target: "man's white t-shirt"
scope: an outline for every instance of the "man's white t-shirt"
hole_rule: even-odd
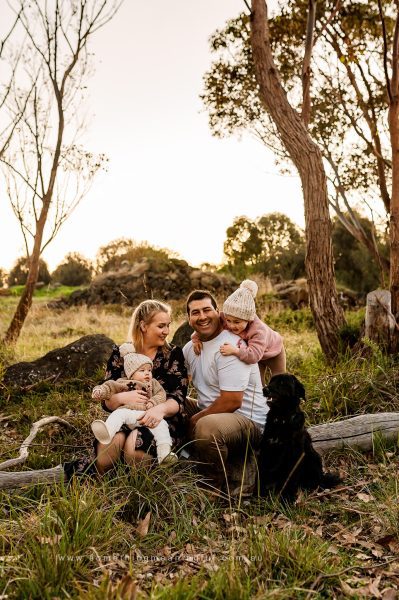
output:
[[[196,355],[191,341],[184,346],[183,352],[189,373],[198,396],[198,405],[200,409],[208,408],[220,395],[220,391],[244,391],[242,405],[236,412],[242,414],[261,426],[265,424],[268,407],[262,392],[262,385],[258,364],[249,365],[241,361],[235,356],[223,356],[219,350],[222,343],[228,343],[235,346],[241,338],[224,329],[217,337],[209,341],[202,342],[203,346],[200,355]]]

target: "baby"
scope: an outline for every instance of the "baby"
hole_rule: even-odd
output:
[[[261,375],[263,382],[266,366],[270,369],[272,376],[286,372],[286,360],[282,336],[260,320],[256,314],[255,299],[258,289],[256,282],[249,280],[244,280],[238,289],[227,298],[223,305],[223,311],[220,315],[223,328],[227,329],[241,338],[236,347],[225,342],[220,348],[221,354],[225,356],[234,355],[247,364],[259,363]],[[202,346],[197,333],[191,335],[194,346],[194,351],[199,355]]]
[[[131,351],[132,345],[124,344],[120,347],[121,355],[124,359],[124,369],[126,376],[115,381],[109,380],[93,388],[92,397],[98,400],[107,400],[115,393],[140,389],[144,390],[149,395],[146,404],[146,409],[166,401],[166,392],[156,379],[152,378],[152,361],[147,356]],[[126,425],[132,430],[140,426],[139,421],[145,414],[140,404],[135,408],[134,403],[129,403],[129,407],[121,407],[114,410],[105,422],[101,420],[94,420],[91,426],[95,438],[102,444],[109,444],[117,432],[121,429],[122,425]],[[176,455],[171,452],[172,442],[167,423],[163,418],[159,424],[151,429],[157,448],[157,456],[159,464],[166,459],[169,461],[177,459]]]

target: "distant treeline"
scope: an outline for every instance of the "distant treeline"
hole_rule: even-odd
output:
[[[268,277],[275,282],[299,278],[305,276],[305,243],[303,231],[285,215],[280,213],[270,213],[253,220],[245,216],[237,217],[227,230],[224,245],[224,261],[220,266],[203,262],[202,269],[231,274],[238,279],[242,279],[255,274],[260,274]],[[77,286],[89,284],[93,277],[99,274],[126,268],[145,258],[154,258],[164,261],[170,258],[176,258],[177,254],[167,249],[155,247],[145,242],[138,243],[131,239],[119,238],[99,248],[95,261],[90,261],[75,251],[67,255],[51,274],[46,263],[42,258],[40,264],[38,281],[48,284],[52,282],[70,286]],[[365,292],[381,285],[381,270],[366,248],[351,235],[338,219],[334,217],[332,237],[335,261],[335,270],[337,283],[358,292]],[[19,257],[9,273],[0,268],[0,286],[25,285],[28,272],[28,260],[24,257]],[[384,233],[375,233],[374,225],[368,218],[357,216],[365,231],[376,236],[381,256],[388,256],[387,244]]]

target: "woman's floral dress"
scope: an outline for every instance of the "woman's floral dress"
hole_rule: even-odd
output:
[[[174,448],[178,447],[184,442],[186,412],[185,414],[185,401],[187,393],[188,380],[183,353],[181,347],[168,345],[158,349],[158,351],[153,361],[153,376],[162,386],[166,392],[167,399],[174,399],[179,405],[179,412],[175,415],[164,419],[168,422],[170,434],[172,438]],[[119,346],[114,345],[106,368],[105,381],[111,379],[115,380],[126,376],[123,367],[123,359],[120,354]],[[155,457],[156,455],[156,448],[154,439],[150,429],[147,427],[139,427],[136,442],[136,449],[145,451]],[[107,412],[111,412],[106,406],[103,401],[103,407]],[[126,432],[131,432],[127,428]]]

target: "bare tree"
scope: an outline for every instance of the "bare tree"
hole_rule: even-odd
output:
[[[31,306],[34,289],[38,275],[39,258],[43,250],[54,238],[62,225],[87,191],[95,174],[104,163],[105,157],[86,152],[78,142],[83,126],[79,110],[90,69],[89,39],[102,27],[112,19],[121,4],[121,0],[32,0],[28,3],[23,0],[15,0],[13,6],[26,41],[24,51],[18,62],[17,82],[11,90],[6,102],[10,115],[21,115],[17,129],[18,135],[13,137],[0,159],[5,169],[8,190],[12,206],[24,237],[26,250],[29,260],[29,271],[26,285],[5,337],[5,342],[14,342],[18,337]],[[28,94],[21,94],[21,90],[28,89]],[[20,104],[26,98],[26,107]]]
[[[9,27],[8,31],[0,42],[0,65],[2,69],[4,80],[0,85],[0,113],[3,127],[0,131],[0,158],[2,157],[9,146],[16,129],[23,115],[31,90],[25,91],[25,95],[20,93],[20,99],[17,110],[15,110],[10,114],[7,108],[7,102],[13,90],[15,91],[15,76],[24,47],[24,43],[21,43],[17,52],[10,53],[8,62],[3,58],[9,47],[13,35],[20,21],[21,11],[19,11],[14,17]]]
[[[320,150],[310,136],[302,118],[289,102],[273,59],[268,24],[267,6],[265,0],[252,0],[251,29],[252,51],[257,81],[260,89],[260,97],[270,114],[277,128],[283,143],[298,171],[301,179],[304,197],[306,240],[307,249],[305,262],[308,282],[311,309],[314,317],[319,340],[324,353],[330,360],[334,360],[338,351],[339,331],[345,322],[343,311],[339,303],[335,283],[331,236],[331,224],[328,208],[327,181]],[[312,44],[314,20],[311,16],[308,22],[308,45]],[[306,118],[310,111],[310,99],[305,92],[303,116]],[[309,57],[311,48],[307,47],[305,53],[307,64],[311,65]],[[307,66],[307,75],[305,82],[307,86],[310,74]]]

